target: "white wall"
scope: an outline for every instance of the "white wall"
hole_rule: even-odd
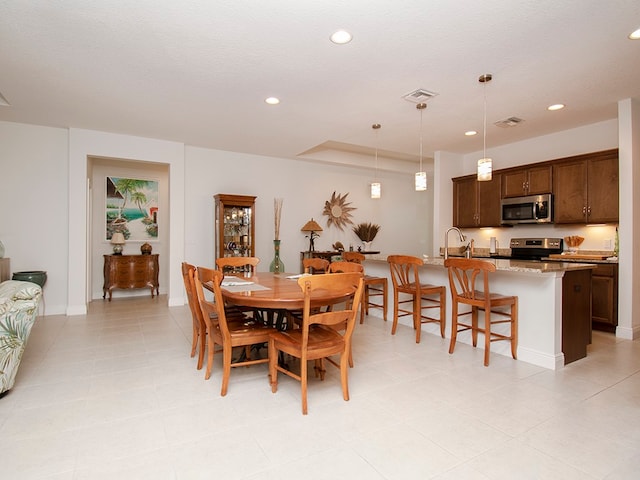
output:
[[[594,152],[618,147],[618,123],[616,119],[610,120],[580,127],[493,148],[487,148],[487,155],[493,159],[493,168],[497,170],[504,168],[562,158],[580,154]],[[482,157],[482,152],[478,151],[464,156],[463,175],[476,173],[477,159]],[[514,128],[526,128],[526,124],[524,124]]]
[[[161,164],[169,167],[169,217],[171,232],[164,258],[168,265],[160,270],[169,276],[160,288],[170,294],[169,304],[182,304],[184,300],[180,264],[184,259],[199,264],[213,264],[213,196],[217,193],[257,194],[257,254],[264,259],[261,268],[267,269],[273,255],[273,197],[284,197],[281,231],[283,261],[289,270],[298,271],[299,252],[308,248],[308,242],[299,228],[313,216],[325,229],[315,244],[318,250],[328,249],[338,240],[347,246],[351,243],[357,247],[358,241],[349,228],[342,232],[333,227],[328,229],[321,211],[333,192],[348,194],[347,200],[355,207],[353,222],[377,222],[383,227],[372,245],[384,255],[398,252],[419,255],[431,249],[433,188],[426,193],[413,191],[413,173],[377,172],[382,185],[382,199],[372,200],[369,194],[369,185],[373,177],[373,169],[279,159],[183,146],[178,143],[75,129],[59,129],[5,122],[0,122],[0,162],[3,174],[3,187],[0,191],[0,235],[14,270],[45,269],[50,277],[45,289],[45,314],[84,314],[89,298],[100,296],[101,274],[99,258],[109,245],[88,248],[87,178],[91,175],[89,157],[100,157],[140,162],[141,167]]]
[[[158,238],[148,241],[152,246],[154,254],[159,254],[159,288],[160,294],[168,294],[169,276],[169,245],[170,219],[168,213],[170,201],[169,196],[169,170],[167,165],[147,162],[134,162],[118,159],[90,158],[89,173],[91,180],[91,217],[90,224],[91,236],[89,253],[91,258],[89,279],[90,283],[91,299],[103,299],[103,273],[104,259],[103,255],[113,253],[113,247],[106,238],[105,212],[106,204],[106,177],[110,176],[151,180],[158,181]],[[145,241],[138,241],[128,240],[123,247],[123,254],[140,254],[140,247]],[[116,290],[112,292],[113,297],[140,295],[149,295],[149,290]]]
[[[184,146],[178,143],[73,129],[68,130],[0,122],[0,161],[4,179],[0,193],[0,236],[12,261],[12,270],[42,269],[48,271],[49,280],[45,289],[46,313],[83,313],[89,293],[81,280],[87,271],[86,200],[87,157],[91,155],[159,163],[169,166],[171,232],[169,250],[171,261],[167,287],[172,305],[184,302],[180,263],[184,259],[193,263],[213,264],[213,195],[217,193],[257,194],[257,254],[264,259],[263,269],[272,258],[273,218],[273,197],[284,197],[281,231],[283,261],[291,271],[299,264],[299,252],[309,245],[299,229],[312,216],[325,228],[322,208],[332,192],[349,193],[348,199],[357,210],[353,212],[354,222],[367,221],[381,223],[382,229],[372,246],[386,255],[399,252],[417,255],[436,251],[451,221],[451,177],[471,173],[477,155],[462,156],[437,151],[433,176],[429,177],[430,190],[426,194],[413,191],[413,174],[379,171],[382,187],[382,199],[369,199],[369,185],[373,171],[359,168],[278,159]],[[497,168],[618,147],[617,121],[609,121],[489,150]],[[575,231],[570,227],[517,227],[496,232],[474,229],[469,232],[479,246],[488,246],[488,236],[497,234],[503,247],[512,236],[563,236]],[[341,233],[333,228],[324,231],[316,244],[316,249],[328,249],[334,241],[357,244],[351,231]],[[586,237],[585,248],[599,249],[603,239],[611,236],[610,227],[583,228]]]
[[[440,247],[444,245],[444,238],[446,230],[452,226],[453,212],[453,185],[451,179],[463,175],[463,157],[449,152],[444,152],[440,151],[435,153],[434,160],[434,223],[432,243],[432,250],[428,255],[438,256]]]
[[[325,201],[329,199],[334,191],[341,195],[348,194],[347,199],[355,209],[352,213],[353,223],[370,222],[381,224],[381,229],[371,247],[385,255],[396,252],[418,255],[430,248],[432,200],[432,192],[414,192],[413,187],[413,175],[379,171],[378,178],[382,184],[382,198],[370,199],[371,172],[361,168],[321,164],[307,161],[296,161],[191,147],[186,148],[186,157],[185,258],[190,264],[213,265],[214,246],[213,241],[214,203],[213,196],[218,193],[256,195],[256,255],[262,259],[259,270],[267,270],[273,257],[274,217],[273,202],[276,197],[283,198],[283,204],[280,231],[281,243],[281,257],[287,271],[298,272],[301,252],[308,249],[308,241],[300,229],[312,216],[324,229],[315,243],[316,250],[330,250],[333,243],[340,240],[347,249],[350,243],[356,248],[360,242],[350,228],[341,231],[334,227],[328,228],[322,213]]]
[[[640,190],[638,186],[640,182],[640,99],[628,99],[619,102],[620,134],[620,166],[621,170],[620,185],[620,223],[619,288],[619,322],[616,332],[617,336],[629,339],[640,338],[640,275],[640,256],[637,247],[640,242]]]
[[[174,259],[181,259],[184,251],[184,146],[179,143],[86,130],[69,129],[69,218],[74,220],[68,223],[68,248],[69,254],[67,315],[86,314],[86,305],[92,295],[88,287],[90,281],[86,277],[91,261],[91,253],[88,249],[88,229],[87,194],[88,162],[89,157],[108,157],[155,163],[166,164],[169,168],[169,189],[170,195],[169,214],[171,229],[169,234],[168,293],[169,305],[183,304],[183,285],[180,263]]]
[[[556,159],[585,153],[618,148],[618,127],[617,120],[610,120],[499,147],[487,149],[487,155],[493,159],[493,169],[498,170],[504,168]],[[508,248],[511,237],[563,237],[567,235],[580,235],[586,238],[581,248],[588,250],[605,250],[606,241],[615,239],[615,226],[611,225],[603,226],[520,225],[510,228],[480,229],[465,229],[465,234],[469,239],[473,238],[477,247],[489,248],[489,237],[496,236],[501,248]],[[482,152],[455,157],[439,151],[435,158],[437,179],[443,187],[434,203],[443,205],[443,211],[447,212],[433,228],[441,234],[433,241],[437,248],[444,245],[444,231],[451,225],[452,219],[451,205],[452,201],[451,177],[474,174],[478,158],[482,157]],[[457,168],[451,164],[458,160]]]
[[[634,207],[639,204],[637,184],[640,180],[640,129],[636,128],[640,120],[640,105],[637,100],[620,101],[620,120],[612,120],[487,150],[493,159],[494,169],[498,169],[616,148],[620,148],[620,213],[619,312],[618,336],[631,339],[640,337],[640,322],[637,312],[640,308],[640,283],[634,280],[634,272],[640,271],[640,256],[634,254],[633,246],[638,243],[640,224],[640,210]],[[567,235],[580,235],[586,238],[581,247],[586,250],[607,250],[604,245],[615,238],[615,225],[592,226],[566,225],[519,225],[512,228],[482,229],[465,229],[465,235],[475,240],[475,246],[489,248],[489,236],[496,236],[502,248],[507,248],[511,237],[563,237]],[[444,186],[450,179],[449,174],[456,170],[446,163],[452,159],[436,155],[436,177],[441,171],[438,181]],[[473,174],[480,152],[464,156],[461,160],[464,166],[459,175]],[[435,204],[450,205],[452,196],[451,191],[443,189],[435,200]],[[450,224],[452,218],[450,212],[441,218],[434,228],[443,232]],[[442,245],[444,233],[440,237]]]
[[[67,289],[68,187],[67,173],[68,169],[68,130],[6,122],[0,122],[0,239],[5,246],[5,256],[10,258],[12,272],[30,270],[47,270],[48,280],[44,287],[44,314],[63,314],[66,308]]]

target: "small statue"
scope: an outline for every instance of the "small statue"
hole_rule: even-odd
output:
[[[305,236],[305,238],[309,238],[310,242],[309,247],[309,252],[314,252],[315,250],[314,242],[315,238],[319,237],[320,235],[313,231],[307,236]]]

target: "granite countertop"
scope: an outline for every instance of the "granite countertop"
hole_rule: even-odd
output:
[[[592,263],[584,263],[553,261],[537,261],[492,259],[479,257],[473,257],[475,258],[490,261],[496,264],[496,271],[504,271],[534,273],[555,273],[576,270],[592,269],[596,266]],[[444,257],[426,257],[423,259],[424,265],[436,266],[440,266],[444,267]]]
[[[555,262],[580,263],[606,264],[618,264],[618,257],[609,257],[605,259],[582,259],[572,258],[570,254],[566,254],[568,255],[563,255],[563,259],[551,258],[547,257],[541,259],[544,261]]]
[[[581,253],[605,256],[606,255],[612,255],[604,259],[595,259],[573,258],[569,252],[564,252],[562,258],[556,258],[544,257],[541,261],[552,262],[583,263],[590,264],[618,264],[618,257],[613,256],[613,252],[609,251],[599,251],[594,250],[590,251],[581,251]],[[489,249],[480,247],[475,249],[473,254],[473,258],[478,258],[491,259],[495,257],[489,254]],[[464,257],[464,250],[459,248],[449,248],[449,257]],[[496,255],[503,256],[511,256],[511,249],[499,249]],[[444,249],[440,247],[440,255],[444,256]]]

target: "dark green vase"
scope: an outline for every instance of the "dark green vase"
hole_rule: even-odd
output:
[[[12,278],[13,280],[22,281],[26,281],[34,283],[38,285],[42,288],[46,282],[47,278],[47,271],[23,271],[21,272],[14,272]]]
[[[282,273],[286,270],[284,264],[280,258],[280,240],[274,240],[274,258],[270,265],[269,271],[275,273]]]

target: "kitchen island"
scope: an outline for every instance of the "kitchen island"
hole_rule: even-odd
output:
[[[595,265],[582,263],[487,259],[496,265],[497,271],[491,275],[491,290],[504,295],[517,295],[519,300],[518,360],[555,370],[586,355],[586,348],[591,340],[591,272]],[[432,284],[449,286],[448,274],[442,257],[426,257],[420,272],[421,281]],[[391,290],[391,279],[387,262],[382,260],[367,260],[364,265],[368,275],[387,276]],[[511,356],[509,342],[494,342],[491,347],[492,354]],[[447,319],[446,336],[450,338],[451,320],[451,299],[449,291],[447,297]],[[424,324],[423,331],[439,336],[439,327],[434,324]],[[464,332],[458,335],[457,341],[471,344],[471,332]],[[408,326],[413,326],[409,317],[401,317],[399,322]],[[392,296],[389,300],[389,319],[393,314]],[[478,342],[478,349],[482,348],[482,342]]]

